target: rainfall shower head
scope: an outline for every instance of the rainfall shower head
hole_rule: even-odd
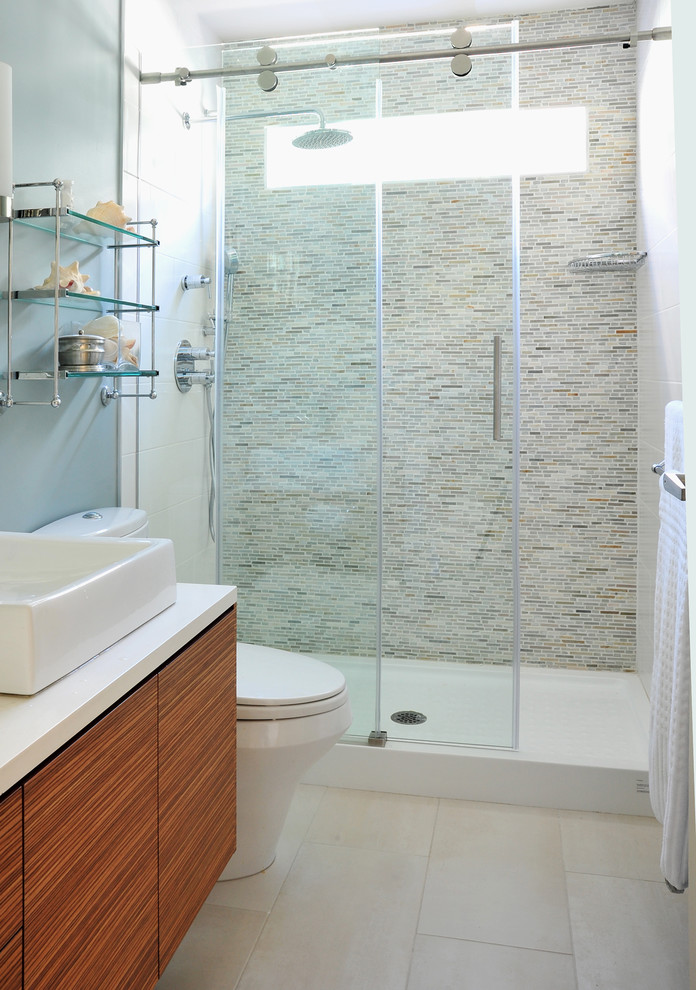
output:
[[[225,116],[225,121],[236,121],[313,114],[319,118],[319,127],[306,132],[294,139],[291,143],[298,148],[308,150],[314,150],[327,149],[341,146],[353,140],[353,135],[348,131],[326,127],[323,113],[315,108],[303,108],[286,110],[259,111]],[[192,123],[203,123],[216,120],[218,115],[212,111],[205,110],[203,120],[193,120],[188,113],[183,113],[182,118],[185,128],[189,130]]]
[[[349,131],[338,129],[326,128],[322,120],[320,127],[306,132],[300,135],[292,141],[292,146],[305,150],[318,150],[338,147],[348,143],[354,139]]]

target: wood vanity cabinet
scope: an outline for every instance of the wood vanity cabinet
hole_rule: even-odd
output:
[[[152,678],[58,754],[25,783],[24,835],[25,858],[24,990],[87,990],[93,988],[151,988],[157,980],[157,679]]]
[[[5,990],[22,990],[22,924],[23,916],[22,883],[23,854],[22,843],[22,790],[18,788],[0,801],[0,989]]]
[[[236,779],[236,610],[232,610],[159,673],[159,936],[160,974],[164,969],[235,849]]]
[[[22,990],[22,934],[20,930],[13,938],[0,952],[0,986],[5,990]]]
[[[0,900],[0,990],[151,990],[235,849],[236,612],[233,608],[28,778],[23,785],[24,841],[24,948],[22,953],[21,883],[18,912]],[[0,871],[5,863],[5,849],[15,848],[7,890],[16,902],[17,848],[21,872],[21,838],[22,788],[0,803]],[[13,842],[4,843],[5,829]],[[0,897],[6,887],[0,879]]]

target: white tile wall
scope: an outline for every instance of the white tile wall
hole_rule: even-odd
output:
[[[173,364],[177,342],[185,338],[195,346],[213,347],[213,338],[203,335],[215,297],[205,289],[183,292],[180,279],[187,274],[214,276],[215,238],[215,126],[185,129],[181,120],[184,110],[200,118],[203,106],[215,106],[214,85],[198,82],[182,89],[170,83],[140,87],[137,77],[140,63],[146,71],[171,71],[176,65],[200,66],[208,55],[204,48],[194,55],[184,47],[211,40],[201,37],[192,21],[182,28],[167,0],[128,0],[126,16],[127,58],[124,131],[124,204],[137,219],[157,218],[161,247],[158,251],[155,294],[160,309],[156,323],[157,365],[157,400],[140,399],[136,417],[133,399],[121,402],[121,502],[136,502],[150,515],[150,535],[174,539],[179,581],[215,581],[215,549],[208,530],[208,503],[210,487],[209,418],[202,385],[183,395],[175,386]],[[136,279],[139,264],[141,298],[147,298],[150,288],[149,257],[135,258],[135,252],[125,260],[126,278]],[[140,325],[144,367],[149,359],[149,325]]]
[[[638,274],[639,455],[638,460],[638,489],[637,669],[645,686],[649,691],[652,667],[654,581],[658,523],[659,482],[649,467],[663,458],[663,417],[665,403],[682,396],[677,258],[677,237],[671,41],[638,46],[638,247],[648,251],[648,261]],[[671,0],[638,0],[638,30],[671,24]]]

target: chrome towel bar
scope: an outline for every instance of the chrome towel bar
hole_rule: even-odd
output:
[[[652,471],[658,475],[662,476],[662,483],[666,492],[681,501],[686,501],[686,490],[685,475],[681,473],[665,471],[665,461],[663,461],[652,465]]]

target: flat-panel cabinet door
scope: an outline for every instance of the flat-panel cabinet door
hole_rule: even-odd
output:
[[[23,858],[22,829],[22,790],[18,788],[0,801],[0,950],[9,941],[22,926],[22,880]],[[0,989],[5,987],[0,980]]]
[[[157,982],[157,678],[153,677],[64,749],[24,784],[25,854],[24,990],[149,990]]]
[[[0,987],[4,990],[22,990],[22,934],[20,930],[11,941],[0,950]]]
[[[159,672],[160,722],[159,738],[160,752],[159,794],[160,824],[160,973],[164,969],[235,849],[235,830],[236,610],[231,610]]]

